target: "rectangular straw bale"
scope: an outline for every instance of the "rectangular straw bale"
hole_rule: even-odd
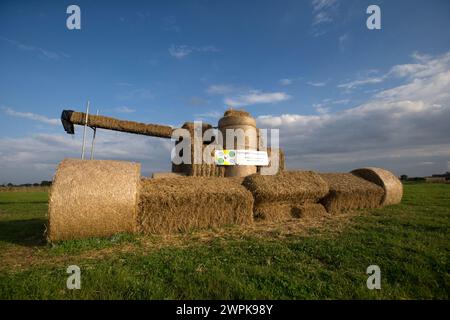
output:
[[[274,203],[267,203],[254,206],[254,218],[257,220],[263,220],[267,221],[276,222],[288,220],[294,218],[303,218],[324,216],[328,214],[322,204],[318,203],[304,203],[300,205],[296,205],[291,203]]]
[[[380,206],[384,195],[384,191],[382,187],[349,173],[320,173],[321,177],[329,184],[330,192],[321,201],[329,213],[334,213],[356,209],[371,208],[376,208]]]
[[[123,120],[116,119],[111,117],[107,117],[98,115],[89,115],[87,125],[93,127],[119,131],[146,135],[158,137],[169,138],[171,137],[173,129],[169,126],[160,125],[156,124],[149,124]],[[86,114],[81,112],[73,112],[71,115],[70,121],[75,124],[84,125],[86,118]]]
[[[255,199],[255,204],[259,204],[269,202],[278,202],[300,204],[307,202],[317,202],[327,194],[329,189],[327,183],[323,180],[319,174],[311,171],[285,171],[277,175],[266,176],[262,175],[252,175],[245,178],[243,184],[253,195]]]
[[[222,178],[208,177],[179,177],[181,178],[151,179],[142,179],[141,184],[138,217],[138,224],[141,231],[145,233],[170,233],[195,229],[237,224],[250,224],[254,221],[252,216],[253,200],[251,193],[235,181]]]
[[[310,204],[316,203],[328,193],[328,185],[317,173],[310,171],[285,171],[275,175],[268,176],[258,175],[253,175],[246,177],[242,183],[252,193],[255,200],[254,211],[254,218],[261,219],[272,221],[281,221],[286,219],[303,217],[314,210],[310,210]],[[316,207],[315,211],[324,213],[320,207]]]

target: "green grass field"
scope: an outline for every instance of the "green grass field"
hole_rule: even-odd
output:
[[[0,299],[228,299],[448,299],[450,290],[449,262],[450,238],[450,184],[406,184],[403,204],[381,209],[338,215],[318,221],[294,221],[279,225],[260,225],[253,227],[231,227],[219,230],[208,230],[170,236],[149,236],[122,234],[106,239],[91,239],[65,242],[49,245],[44,239],[47,205],[47,192],[0,192]],[[382,290],[368,290],[366,286],[366,267],[374,264],[381,267]],[[77,264],[81,269],[81,290],[66,290],[66,267]]]

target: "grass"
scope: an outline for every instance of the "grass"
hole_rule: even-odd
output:
[[[5,299],[264,299],[448,299],[450,290],[449,262],[450,198],[450,184],[405,184],[405,195],[402,204],[375,210],[334,216],[318,223],[291,222],[283,225],[261,225],[250,228],[234,227],[218,230],[199,231],[184,235],[162,236],[148,236],[121,234],[105,239],[96,238],[62,242],[52,245],[46,244],[44,238],[47,192],[0,192],[0,298]],[[373,263],[381,267],[382,290],[368,290],[366,286],[366,268]],[[66,268],[73,263],[81,267],[81,290],[66,290]]]

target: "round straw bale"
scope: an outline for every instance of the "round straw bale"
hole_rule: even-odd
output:
[[[362,168],[351,171],[351,173],[364,179],[374,183],[380,186],[384,189],[384,196],[381,205],[391,205],[400,203],[403,195],[403,186],[401,182],[394,174],[389,171],[379,168],[370,167],[366,168]]]
[[[52,241],[97,236],[105,236],[120,232],[136,232],[136,215],[140,177],[140,164],[136,163],[119,161],[65,159],[59,165],[54,177],[49,199],[49,216],[48,239]]]
[[[218,125],[219,129],[223,136],[223,147],[226,149],[249,150],[257,150],[258,138],[257,139],[258,134],[256,126],[256,121],[249,113],[242,110],[236,110],[230,109],[225,112],[223,117],[219,120]],[[253,174],[257,172],[257,167],[252,165],[234,165],[225,167],[225,177],[232,177],[237,176],[244,177]],[[230,136],[226,133],[234,133],[234,135]],[[240,137],[241,132],[245,136],[241,136]],[[240,136],[238,140],[237,136]]]

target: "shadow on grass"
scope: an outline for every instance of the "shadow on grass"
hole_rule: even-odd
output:
[[[18,201],[0,201],[0,205],[8,205],[15,204],[13,205],[22,204],[46,204],[49,202],[47,201],[28,201],[24,202]]]
[[[0,241],[29,247],[40,246],[44,246],[46,242],[44,234],[46,221],[45,219],[30,219],[28,220],[22,220],[0,221]]]

